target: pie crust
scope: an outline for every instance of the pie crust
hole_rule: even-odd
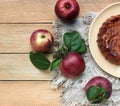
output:
[[[109,61],[114,64],[119,65],[120,65],[120,15],[116,15],[118,16],[113,16],[108,19],[104,22],[99,30],[97,44],[98,42],[98,46],[102,54],[104,55],[105,59]]]

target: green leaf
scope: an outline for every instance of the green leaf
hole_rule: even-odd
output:
[[[37,52],[36,53],[30,52],[30,59],[33,65],[37,68],[41,70],[47,70],[50,66],[50,62],[45,56],[43,53]]]
[[[68,32],[64,34],[63,38],[65,46],[67,47],[69,52],[77,52],[81,54],[85,53],[87,50],[87,49],[84,39],[82,39],[80,33],[76,31],[72,31],[74,32]]]
[[[100,91],[100,89],[95,87],[96,86],[92,86],[88,89],[87,93],[87,97],[89,101],[91,101],[96,98],[98,94]]]
[[[51,66],[51,70],[50,68],[51,72],[52,70],[56,70],[59,66],[61,63],[62,59],[56,59],[52,62]]]
[[[100,86],[100,87],[91,86],[91,88],[90,86],[87,92],[87,99],[92,103],[101,103],[101,102],[106,100],[107,98],[108,93],[104,88]]]
[[[105,89],[101,86],[100,85],[101,92],[102,96],[101,94],[102,100],[106,101],[107,96],[108,98],[108,93],[106,89]]]
[[[75,31],[71,32],[68,32],[64,34],[63,38],[65,46],[70,50],[68,51],[75,51],[80,47],[81,43],[80,40],[81,42],[81,37],[79,32]]]
[[[77,51],[79,53],[84,54],[87,50],[87,48],[84,40],[82,38],[81,43],[81,45],[79,49],[75,51]]]

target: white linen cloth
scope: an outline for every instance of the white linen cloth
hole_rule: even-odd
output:
[[[120,79],[112,76],[103,71],[96,63],[92,57],[90,51],[89,52],[88,38],[88,34],[90,26],[90,25],[92,21],[96,15],[96,13],[92,12],[88,12],[90,13],[87,13],[80,18],[76,19],[76,21],[72,23],[64,23],[59,20],[60,19],[55,20],[53,24],[55,33],[58,37],[55,39],[58,41],[61,43],[62,43],[62,36],[63,36],[65,32],[72,31],[74,30],[80,32],[81,36],[85,39],[87,47],[87,54],[86,52],[83,56],[86,64],[86,68],[82,75],[78,78],[73,80],[74,79],[69,79],[64,77],[60,72],[59,69],[55,71],[51,72],[51,77],[52,81],[51,83],[51,87],[55,89],[59,87],[60,87],[62,92],[61,93],[61,101],[63,106],[91,106],[93,105],[89,103],[86,97],[86,95],[83,89],[87,82],[92,78],[96,76],[102,76],[110,80],[111,81],[113,90],[112,95],[108,101],[109,102],[107,102],[103,104],[99,104],[96,106],[120,106]]]

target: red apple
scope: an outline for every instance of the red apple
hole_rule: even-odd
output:
[[[110,81],[106,78],[99,76],[97,76],[91,79],[91,80],[86,83],[88,84],[86,84],[84,89],[88,96],[88,92],[90,94],[89,90],[90,90],[93,96],[90,101],[93,103],[99,103],[103,101],[105,99],[106,99],[110,98],[112,91],[112,85]],[[94,91],[97,90],[97,92]],[[91,88],[92,87],[94,88]],[[89,101],[89,98],[88,99]]]
[[[75,19],[79,14],[80,8],[78,2],[75,0],[58,0],[55,6],[55,12],[58,18],[59,18],[64,21],[69,21]]]
[[[33,50],[43,52],[45,52],[49,50],[53,42],[53,37],[51,33],[47,30],[43,29],[39,29],[39,30],[34,31],[31,36],[30,41],[31,45],[33,49]]]
[[[72,52],[68,54],[62,61],[60,67],[61,73],[66,77],[71,78],[75,78],[81,75],[81,74],[84,70],[85,68],[85,64],[84,60],[80,54],[78,53]]]

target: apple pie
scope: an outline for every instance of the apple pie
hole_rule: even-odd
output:
[[[104,55],[105,59],[109,61],[114,64],[119,65],[120,65],[120,15],[115,15],[117,16],[113,16],[106,20],[102,25],[99,30],[97,44],[98,42],[98,46],[102,54]]]

